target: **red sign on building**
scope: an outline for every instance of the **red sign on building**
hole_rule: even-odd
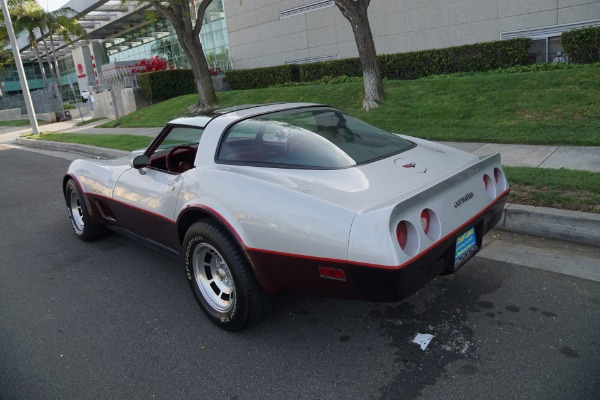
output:
[[[78,73],[77,78],[82,78],[86,77],[86,74],[84,74],[83,68],[82,64],[77,64],[77,69]]]

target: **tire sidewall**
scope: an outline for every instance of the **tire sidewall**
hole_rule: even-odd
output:
[[[81,192],[73,180],[71,180],[66,184],[65,197],[69,219],[74,230],[77,236],[83,239],[87,238],[87,233],[86,228],[89,226],[90,220],[86,203],[84,198],[82,197]],[[72,213],[70,201],[72,191],[79,197],[80,206],[82,209],[82,217],[84,225],[83,229],[79,229],[74,221]]]
[[[216,235],[211,232],[205,224],[199,224],[196,226],[192,226],[186,235],[184,241],[184,260],[186,275],[191,288],[201,308],[208,318],[214,323],[225,330],[234,331],[241,330],[246,322],[246,308],[245,294],[243,288],[240,284],[236,263],[223,242]],[[234,282],[235,292],[232,308],[226,312],[221,312],[216,310],[207,302],[199,288],[194,275],[193,264],[193,257],[195,248],[203,242],[213,247],[220,255],[226,263]]]

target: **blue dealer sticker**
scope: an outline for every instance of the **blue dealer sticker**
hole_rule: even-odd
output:
[[[457,238],[456,242],[455,263],[455,270],[460,266],[474,254],[478,251],[478,247],[475,232],[475,228],[473,227],[463,234]]]

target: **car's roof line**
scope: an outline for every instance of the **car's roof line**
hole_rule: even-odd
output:
[[[212,119],[230,114],[242,112],[242,118],[246,118],[252,116],[280,110],[276,110],[252,112],[254,110],[276,106],[280,106],[287,105],[281,110],[316,106],[331,107],[326,105],[315,103],[305,103],[271,102],[273,103],[255,104],[249,104],[239,105],[217,109],[194,113],[185,114],[178,117],[169,122],[170,125],[190,125],[197,126],[204,129]]]
[[[241,111],[264,106],[269,106],[273,105],[286,104],[285,102],[271,102],[273,103],[255,104],[243,104],[203,111],[184,114],[178,117],[179,118],[209,117],[213,117],[212,118],[230,113]]]

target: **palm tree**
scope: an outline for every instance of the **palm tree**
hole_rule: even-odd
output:
[[[41,59],[37,42],[37,32],[46,11],[33,0],[26,0],[24,1],[15,1],[9,11],[13,20],[13,27],[16,33],[23,32],[27,32],[29,41],[35,52],[37,58],[44,82],[46,87],[48,86],[48,82],[43,64]]]
[[[87,32],[79,23],[77,19],[79,16],[75,10],[69,7],[64,7],[55,11],[45,13],[44,18],[39,27],[45,44],[45,35],[49,35],[54,66],[57,76],[59,91],[61,87],[61,78],[55,46],[54,39],[54,35],[59,35],[65,43],[72,43],[71,35],[81,38],[88,38]]]
[[[12,63],[14,58],[11,50],[7,50],[4,48],[10,45],[6,26],[0,26],[0,74],[4,74],[4,75],[8,72],[3,65]]]

